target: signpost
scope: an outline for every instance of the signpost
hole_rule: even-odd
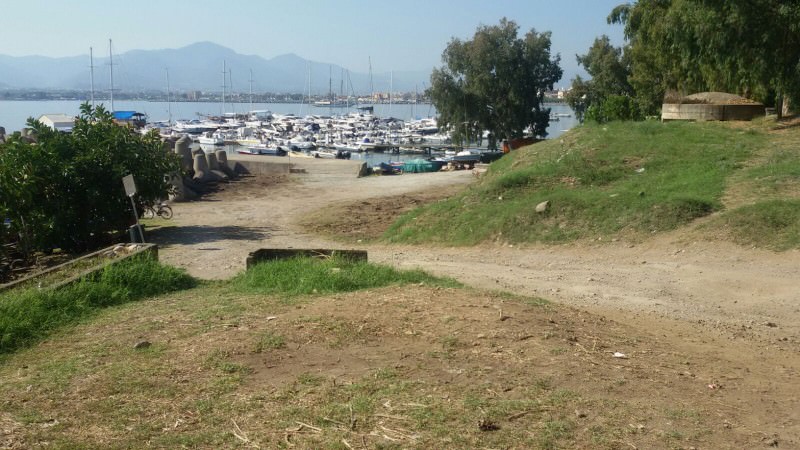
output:
[[[133,213],[135,221],[135,226],[141,239],[141,243],[145,243],[143,231],[139,222],[139,219],[134,200],[134,197],[137,192],[137,190],[133,176],[134,175],[127,175],[122,179],[126,194],[130,198],[132,206]],[[132,242],[135,238],[134,233],[131,233]]]

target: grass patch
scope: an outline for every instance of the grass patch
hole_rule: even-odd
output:
[[[254,352],[261,353],[267,350],[273,350],[282,349],[286,347],[286,342],[284,337],[270,332],[266,332],[266,333],[262,335],[256,344]]]
[[[781,200],[777,199],[764,201],[732,210],[722,215],[717,222],[722,225],[728,227],[735,242],[747,245],[752,245],[779,251],[800,247],[800,200]]]
[[[651,233],[672,230],[721,209],[728,178],[742,167],[751,155],[766,144],[765,134],[760,131],[739,132],[719,123],[674,123],[641,122],[583,126],[560,139],[536,144],[513,152],[492,165],[487,175],[481,182],[453,198],[417,209],[405,215],[384,234],[385,241],[411,243],[441,243],[451,245],[473,245],[483,241],[518,242],[563,242],[603,236],[644,236]],[[537,213],[533,207],[544,201],[551,202],[547,213]]]
[[[142,255],[106,267],[97,276],[79,281],[59,289],[49,290],[41,290],[37,288],[19,289],[0,294],[0,354],[10,352],[38,341],[63,326],[75,323],[84,318],[92,315],[100,309],[194,286],[196,281],[178,269],[162,265],[150,256]]]
[[[770,149],[771,150],[760,164],[747,170],[744,178],[757,188],[760,195],[777,195],[796,194],[800,187],[800,155],[796,150],[798,142],[785,139],[778,139]]]
[[[305,295],[341,293],[393,285],[420,284],[448,287],[458,287],[458,283],[452,280],[433,277],[420,270],[402,271],[386,266],[354,261],[344,258],[319,259],[315,258],[293,258],[258,264],[233,279],[229,285],[236,291],[246,293],[283,296],[289,298]]]
[[[231,430],[262,448],[288,447],[299,448],[504,448],[618,448],[627,441],[641,448],[663,447],[667,442],[711,448],[726,447],[728,431],[710,431],[705,411],[719,407],[713,397],[689,396],[677,408],[673,399],[647,389],[677,382],[674,392],[682,392],[695,381],[676,381],[674,373],[661,370],[662,364],[678,366],[687,356],[671,354],[665,346],[653,342],[653,356],[638,355],[641,366],[624,370],[630,377],[625,388],[613,389],[612,383],[621,376],[619,362],[611,359],[607,349],[624,348],[636,338],[610,324],[561,308],[543,306],[537,299],[465,290],[414,287],[313,298],[298,305],[287,305],[272,297],[232,293],[224,281],[142,302],[109,309],[36,347],[11,354],[0,368],[0,391],[7,393],[0,415],[24,449],[48,444],[67,448],[134,447],[144,441],[158,447],[232,448],[243,443]],[[676,431],[685,437],[679,443],[659,434],[660,430]],[[511,319],[498,321],[494,306],[500,304]],[[132,344],[146,337],[153,344],[146,349],[134,349]],[[157,323],[164,325],[151,332],[141,332],[142,326]],[[563,337],[578,336],[584,351]],[[414,323],[417,334],[408,334],[407,323]],[[547,341],[541,335],[551,331],[556,338]],[[636,432],[638,423],[652,432]],[[731,422],[740,418],[730,409]],[[202,318],[200,312],[218,311]],[[252,352],[260,343],[263,353]]]

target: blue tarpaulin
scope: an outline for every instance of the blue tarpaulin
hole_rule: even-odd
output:
[[[117,120],[131,120],[139,117],[144,115],[135,111],[115,111],[113,114],[113,118]]]

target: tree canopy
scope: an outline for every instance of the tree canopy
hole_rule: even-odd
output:
[[[657,114],[666,95],[673,91],[680,95],[704,91],[726,91],[761,101],[767,105],[780,104],[784,96],[797,102],[800,98],[800,0],[639,0],[634,3],[623,4],[613,9],[608,18],[609,23],[623,24],[627,43],[621,51],[629,71],[627,80],[632,90],[630,94],[639,113],[643,115]],[[609,90],[595,89],[595,101],[610,95],[620,95]],[[587,55],[578,59],[592,73],[584,58],[594,54],[596,43]],[[609,59],[602,64],[610,72],[617,64]],[[586,91],[585,81],[577,79],[573,86]]]
[[[161,139],[154,133],[142,136],[128,127],[115,124],[111,114],[100,107],[93,109],[85,103],[71,133],[58,132],[30,118],[27,125],[33,129],[35,137],[34,143],[17,133],[4,144],[0,144],[0,217],[10,219],[8,232],[19,237],[24,250],[45,250],[55,248],[70,250],[84,250],[105,242],[109,233],[122,231],[132,223],[131,204],[124,191],[122,177],[132,173],[136,181],[138,190],[137,199],[143,203],[151,203],[168,195],[170,186],[165,180],[165,175],[180,171],[177,155],[164,150]]]
[[[579,120],[583,119],[584,115],[602,121],[610,119],[633,119],[629,104],[627,112],[616,109],[616,105],[627,100],[619,100],[633,95],[633,89],[628,80],[630,73],[630,64],[628,56],[621,48],[614,47],[606,35],[596,39],[586,55],[578,55],[577,60],[579,64],[584,66],[591,79],[583,80],[579,75],[573,81],[571,90],[567,95],[567,100]]]
[[[435,69],[431,76],[430,97],[439,114],[439,126],[450,130],[456,139],[478,140],[485,129],[490,132],[489,146],[493,148],[497,139],[523,137],[527,130],[532,136],[545,136],[549,118],[549,109],[543,107],[544,92],[552,88],[562,75],[559,55],[551,56],[550,32],[539,33],[532,29],[523,38],[518,37],[518,24],[504,18],[496,26],[479,26],[471,40],[465,41],[453,38],[442,54],[443,67]]]

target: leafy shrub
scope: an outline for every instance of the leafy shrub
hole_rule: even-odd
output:
[[[134,175],[138,190],[137,198],[144,202],[153,202],[168,195],[169,185],[165,180],[165,175],[179,170],[178,156],[164,150],[160,138],[155,134],[142,136],[128,127],[116,124],[111,114],[100,107],[94,109],[84,103],[71,133],[58,132],[30,118],[27,124],[34,130],[35,142],[17,134],[0,147],[0,211],[7,211],[11,220],[11,232],[20,235],[21,250],[26,251],[60,248],[70,251],[86,250],[104,243],[109,233],[124,231],[131,223],[131,205],[125,194],[121,179],[128,174]]]
[[[588,107],[585,114],[586,119],[600,123],[604,123],[612,121],[620,121],[633,120],[637,118],[636,110],[631,97],[616,95],[611,95],[606,98],[598,105],[593,105]]]

